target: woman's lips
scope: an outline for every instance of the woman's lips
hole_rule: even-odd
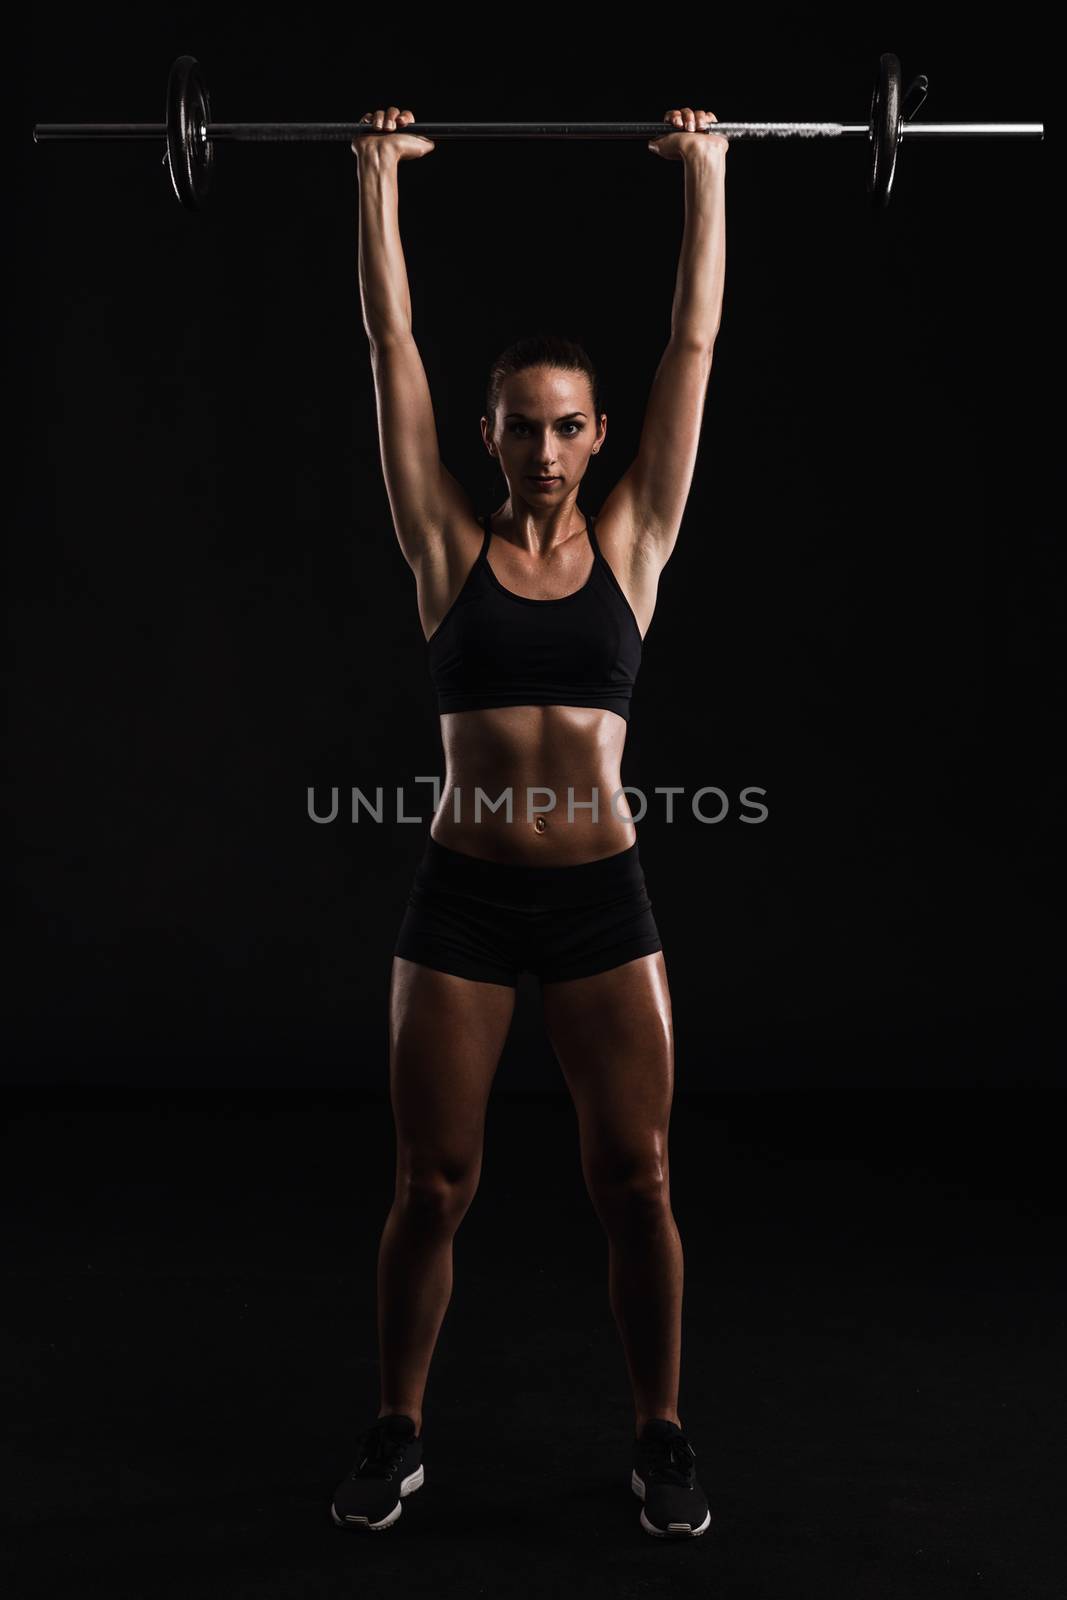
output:
[[[557,476],[547,478],[543,478],[532,476],[529,481],[543,488],[549,488],[555,486],[561,479]]]

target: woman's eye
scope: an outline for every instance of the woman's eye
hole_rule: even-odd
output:
[[[572,428],[576,432],[581,430],[581,424],[571,421],[569,421],[561,425],[565,428]],[[527,425],[523,423],[514,423],[509,425],[509,430],[513,432],[526,429]],[[573,434],[568,434],[567,437],[573,437]]]

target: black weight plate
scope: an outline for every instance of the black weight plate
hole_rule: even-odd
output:
[[[902,80],[900,59],[892,53],[884,53],[880,56],[878,73],[872,97],[870,121],[871,163],[867,187],[875,207],[886,208],[890,199],[902,126]]]
[[[181,56],[173,63],[168,80],[166,117],[168,164],[175,193],[182,205],[189,209],[198,210],[208,189],[213,163],[213,146],[205,134],[210,118],[208,95],[197,59],[190,56]]]

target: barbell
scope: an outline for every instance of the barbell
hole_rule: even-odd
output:
[[[364,123],[220,123],[211,121],[208,93],[201,68],[195,57],[184,55],[175,60],[168,76],[165,123],[36,124],[33,141],[162,139],[166,143],[164,157],[177,198],[186,209],[199,210],[209,189],[216,141],[292,142],[348,141],[358,137],[389,136],[390,131]],[[1043,139],[1043,123],[918,123],[912,120],[928,93],[928,78],[920,74],[903,91],[901,64],[896,54],[881,54],[867,122],[714,122],[705,132],[740,140],[850,138],[869,141],[867,188],[873,206],[884,209],[889,203],[902,139],[1017,137]],[[673,130],[667,124],[638,122],[560,123],[534,122],[482,123],[412,122],[401,131],[433,139],[485,138],[656,139]]]

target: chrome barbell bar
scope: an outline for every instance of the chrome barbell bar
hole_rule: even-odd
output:
[[[664,122],[412,122],[400,130],[379,129],[365,122],[212,122],[208,96],[198,61],[183,55],[172,64],[167,87],[166,123],[40,123],[34,127],[34,142],[65,140],[165,140],[165,159],[178,200],[189,209],[199,209],[209,186],[216,141],[271,142],[349,142],[358,137],[388,137],[399,131],[432,139],[659,139],[679,130]],[[881,54],[868,123],[719,121],[699,132],[739,140],[847,138],[867,140],[870,146],[868,189],[875,206],[887,206],[892,188],[897,152],[903,139],[1044,138],[1043,123],[986,122],[920,123],[912,120],[928,91],[928,78],[919,74],[904,92],[899,59],[891,53]]]

